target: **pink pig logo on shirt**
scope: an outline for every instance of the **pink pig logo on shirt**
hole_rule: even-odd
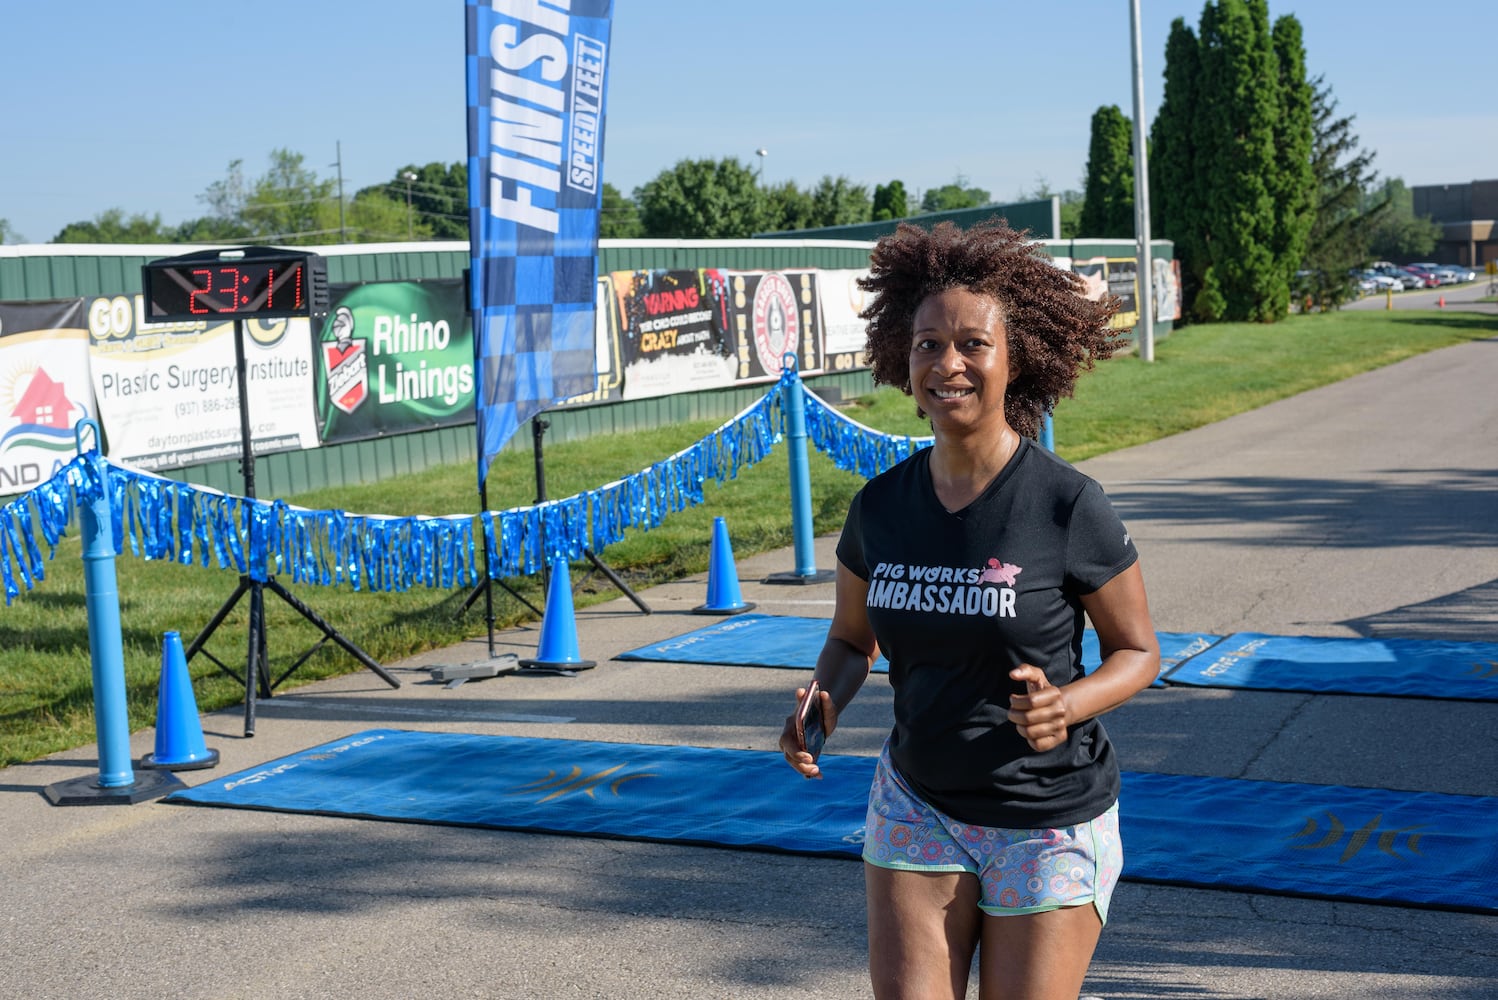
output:
[[[1016,585],[1016,577],[1022,570],[1020,566],[1002,562],[995,558],[988,558],[986,567],[979,576],[978,583],[999,583],[1012,587]]]

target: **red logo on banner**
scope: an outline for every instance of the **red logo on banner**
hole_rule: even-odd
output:
[[[767,374],[778,375],[783,368],[783,354],[796,352],[800,333],[798,306],[794,289],[788,280],[779,272],[768,272],[761,277],[755,292],[752,308],[752,323],[756,353],[763,369]]]
[[[353,339],[342,343],[335,341],[322,343],[324,365],[326,370],[329,402],[342,411],[351,415],[368,397],[366,343],[365,339]]]

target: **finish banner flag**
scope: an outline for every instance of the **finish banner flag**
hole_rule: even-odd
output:
[[[478,477],[481,487],[492,459],[523,422],[564,398],[592,392],[595,387],[595,289],[611,0],[466,0],[469,217],[471,248],[471,306],[474,316]]]

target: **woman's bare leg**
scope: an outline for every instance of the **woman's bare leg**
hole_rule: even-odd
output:
[[[920,872],[888,869],[865,863],[870,975],[876,1000],[936,1000],[949,997],[960,1000],[966,993],[972,959],[980,937],[982,914],[978,908],[979,884],[975,875],[959,872]]]

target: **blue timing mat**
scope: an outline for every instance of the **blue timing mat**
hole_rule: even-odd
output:
[[[1164,676],[1170,685],[1491,701],[1498,701],[1498,644],[1488,643],[1398,639],[1290,637],[1244,632],[1230,635],[1212,647],[1209,653],[1189,659]]]
[[[813,669],[826,638],[828,619],[746,613],[711,626],[695,630],[678,637],[621,653],[614,659]],[[1161,669],[1162,673],[1213,645],[1220,637],[1203,633],[1161,633],[1156,633],[1161,646]],[[1082,650],[1084,668],[1089,672],[1101,662],[1096,632],[1085,629]],[[874,672],[888,672],[889,662],[881,655],[872,668]]]
[[[714,665],[777,667],[813,669],[827,635],[829,619],[745,613],[668,640],[621,653],[614,659],[696,663]],[[889,662],[881,655],[872,667],[873,672],[888,672]]]
[[[830,754],[822,758],[824,781],[803,781],[773,752],[372,729],[174,794],[167,802],[757,849],[857,858],[861,848],[865,799],[875,759]],[[1498,798],[1126,772],[1121,803],[1127,878],[1140,881],[1498,913]]]

